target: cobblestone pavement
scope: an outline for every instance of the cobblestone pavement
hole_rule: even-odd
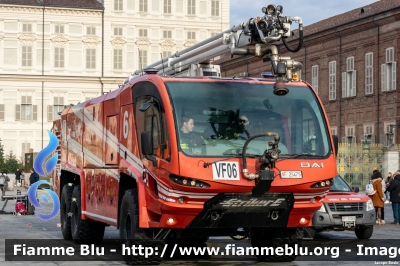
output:
[[[81,265],[125,265],[124,261],[79,261],[73,262],[69,261],[29,262],[13,262],[5,261],[5,239],[62,239],[61,231],[59,225],[59,216],[48,221],[44,221],[33,215],[14,216],[9,214],[0,214],[0,265],[39,265],[72,265],[76,266]],[[164,260],[163,265],[244,265],[328,265],[338,265],[337,261],[296,261],[289,263],[264,263],[258,262],[255,256],[232,257],[230,256],[213,256],[210,260],[198,258],[183,261],[178,259],[168,260]],[[392,239],[398,239],[400,234],[400,225],[390,225],[393,220],[391,204],[385,204],[385,215],[386,225],[374,226],[374,232],[370,240],[360,241],[360,243],[373,243],[374,240],[385,239],[389,241]],[[350,242],[359,241],[353,231],[332,232],[334,231],[318,234],[316,238],[324,241],[328,239],[345,239]],[[251,246],[249,240],[235,241],[225,237],[219,238],[211,238],[207,243],[208,246],[217,246],[224,247],[228,244],[234,244],[237,246]],[[119,234],[115,227],[106,227],[105,235],[104,239],[119,239]],[[374,265],[376,261],[340,261],[339,265]],[[15,201],[11,200],[4,210],[13,212]],[[39,198],[47,193],[44,191],[39,191]],[[52,207],[52,203],[45,207],[51,212]],[[17,191],[8,191],[7,195],[15,194]],[[4,201],[0,201],[0,209],[3,207]],[[27,192],[23,189],[21,189],[23,194]],[[398,259],[400,262],[400,254]]]

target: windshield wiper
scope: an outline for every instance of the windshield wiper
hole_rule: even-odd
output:
[[[299,154],[280,154],[280,156],[286,156],[292,158],[306,157],[319,158],[324,158],[323,156],[319,155],[312,154],[306,153],[303,153]]]
[[[260,157],[260,155],[254,154],[252,154],[246,153],[246,157],[253,158]],[[242,157],[242,154],[224,154],[225,155],[231,155],[235,157],[232,158],[241,157]],[[235,156],[233,155],[237,155]]]

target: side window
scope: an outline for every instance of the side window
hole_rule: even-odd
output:
[[[317,138],[315,130],[315,122],[311,114],[309,109],[303,108],[302,112],[303,114],[303,152],[306,153],[310,153],[314,154],[317,150]]]
[[[165,159],[169,159],[170,157],[169,140],[167,132],[167,127],[165,117],[165,113],[161,112],[160,106],[157,100],[150,96],[144,96],[136,98],[136,113],[135,111],[139,142],[141,144],[140,136],[143,131],[150,131],[153,138],[153,155]],[[151,102],[150,106],[143,112],[139,110],[141,106],[149,102]]]

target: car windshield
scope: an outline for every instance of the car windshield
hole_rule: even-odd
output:
[[[331,189],[328,191],[333,192],[351,192],[352,190],[349,186],[340,176],[336,176],[333,180],[333,185]]]
[[[280,141],[278,147],[281,151],[280,157],[300,157],[307,156],[326,157],[331,153],[331,149],[324,116],[316,97],[310,88],[305,86],[288,86],[289,93],[284,96],[278,96],[273,93],[273,84],[254,84],[233,82],[224,80],[211,82],[165,82],[174,109],[177,137],[182,151],[191,156],[229,156],[241,154],[244,143],[249,137],[259,133],[274,132],[280,136]],[[263,137],[252,140],[249,144],[246,153],[258,156],[262,155],[272,137]]]

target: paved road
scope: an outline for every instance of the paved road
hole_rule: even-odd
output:
[[[72,265],[76,266],[81,265],[125,265],[124,261],[81,261],[73,262],[69,261],[59,262],[13,262],[5,261],[5,243],[4,239],[46,239],[50,240],[62,239],[61,232],[59,226],[59,215],[50,221],[44,221],[33,215],[19,216],[15,216],[7,214],[0,214],[0,265],[25,265],[29,264],[44,265]],[[316,243],[326,243],[327,240],[331,241],[337,241],[344,240],[350,243],[368,243],[370,244],[383,239],[390,245],[390,239],[395,239],[399,238],[400,232],[400,225],[391,225],[393,218],[390,204],[385,204],[385,219],[388,224],[374,227],[374,233],[371,239],[366,241],[359,241],[353,232],[349,231],[337,232],[329,232],[318,234]],[[291,263],[263,263],[257,262],[256,256],[231,257],[233,256],[213,256],[211,260],[200,258],[185,260],[173,259],[175,260],[165,260],[161,265],[251,265],[333,265],[337,265],[338,261],[295,261]],[[224,247],[228,244],[235,244],[237,247],[242,246],[251,246],[248,240],[238,241],[234,241],[229,238],[212,238],[206,244],[211,247]],[[118,231],[113,227],[107,227],[105,233],[105,239],[118,239]],[[341,261],[340,265],[374,265],[376,261]],[[8,205],[5,210],[13,211],[15,201],[9,201]],[[50,203],[46,208],[50,213],[52,206]],[[46,193],[44,191],[40,191],[39,196]],[[0,202],[0,210],[4,202]],[[16,192],[11,191],[6,194],[11,194]],[[400,255],[398,260],[400,261]]]

